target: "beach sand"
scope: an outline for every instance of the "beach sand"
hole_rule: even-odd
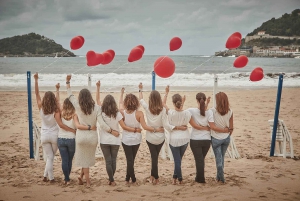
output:
[[[199,184],[194,182],[195,172],[195,162],[189,146],[183,158],[182,168],[185,185],[171,185],[174,161],[159,159],[159,166],[160,184],[155,186],[148,182],[151,165],[149,150],[145,141],[145,131],[143,131],[143,141],[138,152],[135,164],[135,170],[139,185],[127,187],[124,182],[125,178],[126,160],[122,146],[119,152],[117,162],[117,169],[115,176],[117,187],[107,186],[107,177],[104,160],[97,157],[95,166],[90,168],[92,187],[88,188],[77,184],[77,178],[79,174],[80,168],[74,166],[71,175],[71,185],[66,187],[62,185],[63,175],[61,168],[61,159],[58,151],[54,163],[54,175],[57,182],[53,184],[42,182],[45,163],[42,159],[38,161],[29,158],[27,92],[0,91],[0,130],[1,134],[0,143],[0,200],[119,200],[208,200],[212,201],[217,200],[229,201],[238,200],[300,200],[300,100],[300,88],[283,88],[279,119],[283,119],[292,136],[294,148],[295,159],[276,157],[269,157],[270,151],[271,132],[267,121],[274,118],[275,104],[278,89],[272,88],[268,89],[226,90],[234,115],[234,137],[237,148],[242,157],[241,159],[225,158],[225,171],[226,185],[214,182],[216,171],[215,163],[210,151],[205,161],[206,184]],[[187,96],[184,108],[197,106],[195,99],[196,91],[178,92]],[[39,126],[41,121],[33,92],[33,119]],[[171,108],[171,96],[175,93],[172,89],[168,98],[168,104]],[[144,92],[145,101],[148,102],[149,92]],[[61,102],[67,95],[64,90],[61,94]],[[120,93],[112,93],[118,102]],[[207,96],[211,96],[212,91],[203,91]],[[101,93],[101,101],[106,94]],[[42,147],[39,152],[42,154]],[[45,92],[41,92],[42,97]]]

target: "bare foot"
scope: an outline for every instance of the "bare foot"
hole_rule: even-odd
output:
[[[48,180],[47,177],[44,177],[43,180],[45,182],[49,181]]]
[[[81,177],[78,177],[78,183],[79,185],[83,185],[83,182]]]
[[[153,183],[154,181],[154,177],[152,176],[150,176],[150,183]]]
[[[130,183],[134,186],[138,186],[138,184],[139,183],[135,182]]]
[[[155,179],[153,182],[153,185],[155,185],[159,184],[159,179]]]
[[[91,187],[91,184],[87,182],[86,187],[89,188]]]
[[[177,181],[177,179],[173,179],[173,180],[172,184],[175,185],[176,185]]]
[[[125,186],[129,187],[130,186],[129,181],[125,181]]]
[[[116,183],[115,182],[111,182],[110,185],[112,186],[116,186]]]
[[[51,184],[55,183],[55,180],[53,179],[51,180],[50,181]]]
[[[64,181],[64,185],[68,186],[69,184],[70,186],[70,181]]]
[[[181,181],[179,181],[180,186],[181,185],[184,184],[183,180]]]

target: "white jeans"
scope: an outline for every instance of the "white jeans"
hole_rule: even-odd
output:
[[[56,153],[58,148],[57,143],[58,136],[57,135],[53,135],[47,134],[49,135],[42,135],[41,137],[41,141],[44,152],[45,153],[47,157],[45,169],[44,173],[44,177],[48,177],[50,181],[54,179],[53,172],[53,165],[54,157]]]

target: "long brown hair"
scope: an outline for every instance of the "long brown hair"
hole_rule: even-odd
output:
[[[227,96],[224,92],[220,92],[216,94],[216,110],[223,116],[228,113],[229,109],[229,101]]]
[[[66,98],[63,103],[63,107],[61,113],[62,117],[67,120],[70,120],[73,116],[75,113],[75,109],[73,105],[69,99],[70,98]]]
[[[172,101],[175,105],[176,109],[177,107],[179,110],[182,105],[182,98],[180,94],[174,94],[172,97]]]
[[[150,112],[154,115],[159,115],[160,113],[163,109],[163,107],[161,97],[159,92],[155,90],[154,90],[150,93],[149,100],[149,108]]]
[[[109,94],[104,98],[104,99],[102,103],[102,108],[101,106],[102,112],[103,112],[107,115],[105,116],[116,118],[118,111],[117,105],[115,100],[113,96]]]
[[[139,106],[139,102],[137,97],[133,94],[129,93],[131,94],[127,94],[125,97],[124,102],[124,107],[128,110],[137,110]]]
[[[45,115],[52,114],[57,111],[58,111],[57,105],[54,93],[50,91],[47,91],[44,96],[42,100],[42,106],[43,112]]]
[[[82,112],[86,115],[90,115],[94,109],[95,103],[95,101],[94,101],[90,92],[88,89],[82,89],[79,94],[78,98],[80,107]]]
[[[203,116],[205,116],[205,104],[206,98],[205,94],[200,92],[201,93],[199,93],[196,95],[196,99],[199,103],[200,105],[200,109],[199,107],[200,111],[200,114]]]

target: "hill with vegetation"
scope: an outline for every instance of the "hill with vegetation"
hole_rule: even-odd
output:
[[[259,27],[247,35],[247,36],[251,36],[255,35],[260,31],[265,31],[266,34],[269,34],[275,36],[300,36],[300,9],[296,9],[290,14],[285,13],[281,17],[277,19],[273,18],[265,22]]]
[[[58,44],[53,40],[35,33],[29,33],[29,34],[14,36],[13,37],[0,39],[0,55],[13,56],[21,56],[38,57],[42,57],[46,56],[53,57],[57,54],[60,58],[60,56],[69,57],[74,57],[75,55],[74,53],[70,52],[68,52],[68,50],[63,48],[62,45]]]

